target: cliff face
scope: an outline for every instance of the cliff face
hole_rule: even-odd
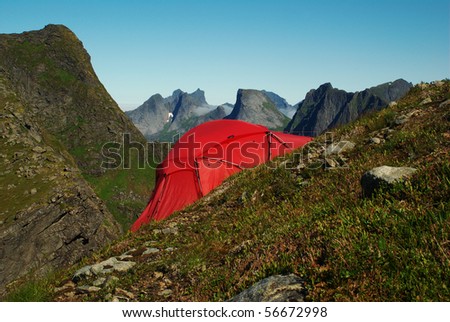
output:
[[[42,274],[57,268],[72,264],[116,238],[120,233],[120,228],[103,203],[83,178],[73,158],[54,136],[49,133],[43,126],[27,113],[28,108],[8,85],[3,76],[0,76],[0,187],[2,198],[0,204],[0,288],[0,297],[6,289],[5,285],[30,272]]]
[[[355,120],[367,112],[378,110],[386,106],[392,101],[398,100],[406,94],[413,85],[401,79],[391,83],[387,83],[358,92],[354,93],[349,93],[345,91],[333,88],[330,83],[323,84],[318,89],[309,91],[304,100],[298,104],[298,108],[296,113],[285,129],[287,131],[292,133],[316,136],[331,128],[348,123]]]
[[[271,129],[282,129],[287,123],[289,119],[277,109],[275,104],[263,91],[244,89],[238,89],[236,102],[232,111],[226,118],[231,119],[236,119],[266,126]]]
[[[29,273],[41,274],[73,263],[121,235],[121,228],[103,201],[99,199],[95,191],[113,175],[100,165],[104,159],[101,149],[106,142],[122,142],[124,133],[130,133],[134,141],[145,142],[144,138],[114,102],[98,79],[91,65],[89,56],[76,36],[64,26],[49,25],[42,30],[8,35],[0,35],[0,159],[0,187],[2,198],[0,205],[0,289],[2,294],[7,284]],[[93,187],[83,178],[92,178]]]
[[[270,99],[275,105],[278,110],[289,118],[292,118],[296,111],[296,107],[291,105],[283,98],[277,94],[273,92],[263,90],[262,92],[267,95]]]

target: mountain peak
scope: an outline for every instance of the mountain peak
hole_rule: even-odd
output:
[[[173,91],[172,96],[173,97],[178,97],[184,93],[181,89],[177,89]]]
[[[68,32],[73,33],[68,27],[62,24],[48,24],[43,29],[43,30],[48,31],[56,32],[54,31],[63,32]]]
[[[271,129],[278,129],[285,126],[289,119],[277,109],[276,104],[267,94],[262,91],[251,89],[238,89],[236,101],[232,112],[225,118],[243,120],[252,123],[264,125]]]
[[[325,83],[319,86],[318,91],[326,91],[333,90],[334,88],[330,82],[326,82],[328,83]]]
[[[196,100],[201,103],[206,105],[207,104],[205,96],[205,92],[199,88],[197,90],[190,94],[187,95],[189,95]]]

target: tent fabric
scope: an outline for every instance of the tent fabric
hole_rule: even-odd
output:
[[[154,220],[158,221],[166,218],[176,211],[180,210],[204,196],[220,184],[229,176],[244,169],[251,168],[289,152],[308,143],[313,138],[271,131],[266,127],[237,120],[216,120],[201,124],[187,132],[178,140],[162,163],[157,167],[155,188],[146,208],[132,226],[130,231],[137,231],[142,225]]]

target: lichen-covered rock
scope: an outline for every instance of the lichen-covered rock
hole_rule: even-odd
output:
[[[119,260],[115,257],[111,257],[111,258],[96,264],[85,266],[80,269],[76,271],[72,279],[75,283],[82,279],[87,277],[94,276],[92,275],[98,276],[112,273],[113,272],[123,272],[127,271],[133,267],[136,263],[132,261],[125,261]]]
[[[229,300],[232,302],[303,302],[306,292],[303,280],[294,274],[291,274],[286,276],[280,275],[271,276],[260,281],[241,293]]]
[[[413,173],[417,171],[415,168],[405,167],[400,167],[380,166],[369,171],[364,174],[361,179],[361,184],[364,196],[368,197],[372,196],[375,191],[381,188],[388,188],[395,183],[403,180],[411,176]]]

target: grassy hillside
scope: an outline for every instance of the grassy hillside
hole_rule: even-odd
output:
[[[127,293],[130,300],[161,301],[222,301],[230,298],[263,278],[275,274],[295,273],[304,279],[308,293],[307,300],[318,301],[449,301],[450,251],[450,139],[450,81],[440,83],[417,86],[398,104],[317,139],[303,150],[302,162],[295,156],[237,174],[202,200],[162,222],[149,224],[136,233],[127,235],[115,244],[82,264],[91,264],[130,250],[136,265],[126,273],[114,273],[118,278],[111,287],[88,293],[69,293],[54,292],[54,287],[64,284],[81,264],[53,279],[41,289],[55,300],[84,300],[101,301],[110,299],[112,294]],[[365,171],[382,165],[414,167],[418,170],[409,181],[367,198],[362,197],[360,178]],[[320,155],[324,145],[330,144],[331,139],[335,142],[348,139],[357,145],[353,150],[334,158],[340,167],[330,168]],[[143,254],[147,246],[155,247],[159,252]],[[371,138],[381,138],[377,145]]]

